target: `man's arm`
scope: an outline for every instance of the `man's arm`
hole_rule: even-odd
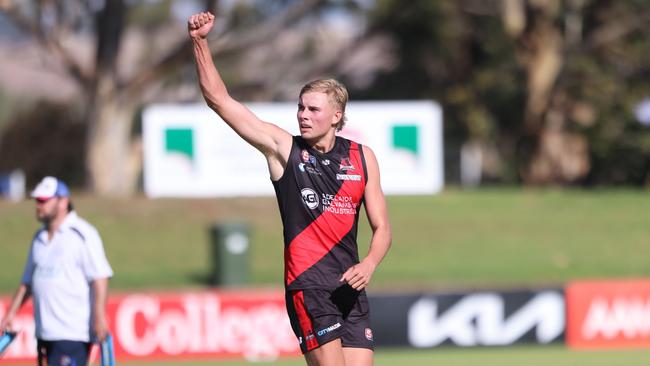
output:
[[[106,317],[106,309],[108,289],[108,278],[93,279],[92,286],[94,292],[93,315],[93,324],[96,337],[99,342],[104,341],[109,332],[108,323]]]
[[[10,331],[13,330],[12,325],[13,320],[16,314],[21,307],[31,296],[31,290],[30,286],[21,283],[14,295],[11,303],[7,312],[4,316],[0,322],[0,333],[6,330]]]
[[[379,169],[376,158],[372,150],[366,146],[362,146],[368,172],[368,178],[364,194],[365,208],[372,232],[372,237],[368,254],[359,264],[353,266],[344,273],[341,280],[347,282],[350,286],[359,291],[365,288],[369,283],[376,268],[387,253],[391,245],[392,237],[384,195],[380,183],[380,176]]]
[[[214,24],[214,15],[208,12],[191,15],[188,21],[188,30],[192,43],[198,77],[202,93],[209,107],[213,110],[241,137],[264,154],[268,161],[272,178],[277,179],[282,175],[291,148],[292,138],[288,132],[273,124],[262,121],[245,106],[231,97],[215,65],[208,45],[207,36]]]

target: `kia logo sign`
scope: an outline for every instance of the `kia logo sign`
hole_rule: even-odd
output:
[[[528,333],[534,330],[534,338],[537,343],[550,343],[563,334],[565,325],[565,311],[563,294],[552,291],[545,291],[532,296],[528,301],[514,310],[510,315],[506,316],[506,306],[507,298],[504,294],[494,293],[481,293],[465,295],[443,312],[439,312],[438,303],[435,297],[422,297],[411,306],[408,313],[408,333],[409,343],[417,348],[435,347],[447,341],[459,346],[486,346],[509,345],[515,343]]]

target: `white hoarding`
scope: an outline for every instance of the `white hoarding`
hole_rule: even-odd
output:
[[[188,197],[255,196],[274,195],[265,159],[262,154],[238,137],[218,116],[204,104],[175,105],[152,105],[145,110],[143,116],[144,152],[144,181],[146,194],[151,197]],[[443,157],[442,110],[435,102],[350,102],[346,111],[348,121],[340,135],[371,147],[376,155],[380,166],[382,187],[386,194],[431,194],[439,192],[443,186]],[[263,120],[274,123],[292,134],[298,134],[296,103],[249,103],[248,107]]]

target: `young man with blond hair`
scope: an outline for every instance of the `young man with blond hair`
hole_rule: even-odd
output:
[[[242,104],[231,97],[213,62],[206,37],[214,25],[214,15],[204,12],[189,17],[188,30],[192,43],[201,90],[208,105],[242,138],[265,156],[277,199],[282,220],[285,245],[285,289],[287,309],[292,326],[308,365],[373,365],[373,339],[365,290],[376,268],[386,254],[391,244],[391,233],[384,196],[380,184],[379,170],[375,155],[370,148],[336,135],[343,127],[348,94],[344,86],[334,79],[316,80],[305,85],[300,92],[297,115],[300,135],[294,136],[275,125],[261,120]],[[360,261],[356,239],[358,219],[363,202],[372,232],[369,253]]]

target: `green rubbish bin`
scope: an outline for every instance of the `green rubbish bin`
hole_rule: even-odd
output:
[[[212,265],[211,284],[215,286],[232,287],[247,284],[249,271],[249,249],[250,245],[249,234],[249,229],[247,224],[238,222],[230,222],[226,223],[218,223],[212,226],[211,231]]]

